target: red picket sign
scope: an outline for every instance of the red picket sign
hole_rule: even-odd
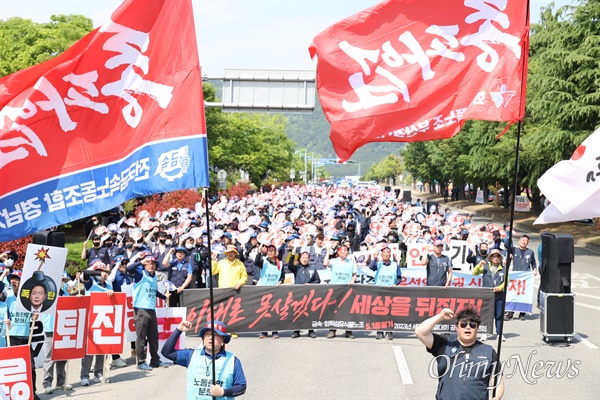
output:
[[[0,398],[4,400],[33,400],[33,395],[30,348],[27,344],[20,346],[15,346],[4,348],[0,348]]]
[[[87,319],[89,312],[90,296],[84,296],[80,297],[72,296],[62,296],[58,298],[55,320],[52,350],[52,360],[61,360],[80,359],[86,356],[87,330]]]
[[[90,294],[90,316],[88,322],[88,345],[87,354],[91,355],[120,354],[123,350],[125,326],[126,298],[126,293],[115,293],[109,297],[105,292],[94,292]]]

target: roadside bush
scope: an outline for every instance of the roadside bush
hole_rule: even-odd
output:
[[[241,198],[247,195],[248,192],[252,190],[252,186],[247,183],[243,182],[239,182],[235,185],[231,186],[228,190],[228,196],[230,197],[234,197]]]
[[[18,255],[19,259],[15,262],[14,267],[23,268],[24,260],[28,244],[32,242],[32,234],[21,238],[6,242],[0,243],[0,252],[11,250],[15,251]]]
[[[202,200],[202,196],[196,189],[189,189],[154,195],[146,199],[146,201],[135,209],[135,213],[137,216],[141,210],[147,210],[153,217],[159,210],[161,213],[172,207],[177,208],[187,208],[194,209],[196,203]]]

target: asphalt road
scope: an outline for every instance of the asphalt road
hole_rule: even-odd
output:
[[[355,332],[355,341],[341,337],[330,340],[325,338],[327,331],[317,331],[317,339],[307,338],[304,330],[302,338],[290,339],[291,332],[280,332],[282,338],[259,340],[256,334],[242,334],[228,345],[228,349],[241,359],[249,385],[244,399],[291,399],[431,399],[435,396],[437,380],[429,376],[428,371],[432,358],[413,334],[395,334],[394,341],[384,340],[376,341],[374,332]],[[507,341],[503,343],[501,357],[506,362],[506,399],[598,399],[600,392],[600,353],[600,254],[587,250],[577,249],[572,272],[572,291],[576,293],[575,310],[577,334],[571,343],[545,343],[540,332],[539,310],[535,310],[525,321],[515,320],[505,323],[505,334]],[[128,358],[129,366],[109,373],[112,383],[79,387],[80,362],[69,361],[68,383],[74,383],[74,390],[67,392],[58,391],[50,395],[43,394],[41,383],[42,370],[38,370],[38,392],[42,399],[69,397],[87,399],[185,399],[186,369],[175,366],[146,373],[135,368],[133,359]],[[194,347],[200,343],[199,338],[188,337],[186,347]],[[540,242],[539,237],[531,237],[530,248],[536,249]]]

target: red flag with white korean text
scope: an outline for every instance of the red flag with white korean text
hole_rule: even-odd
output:
[[[120,354],[123,350],[125,327],[126,297],[126,293],[115,293],[110,297],[104,292],[92,292],[90,295],[90,301],[87,337],[88,335],[87,354],[93,354],[97,355],[106,354]]]
[[[72,221],[116,207],[131,198],[182,189],[208,186],[208,159],[201,78],[191,0],[125,0],[104,24],[87,35],[62,54],[52,59],[0,79],[0,242],[18,238],[43,229]]]
[[[52,351],[51,356],[52,360],[61,360],[80,359],[86,356],[87,336],[87,323],[89,312],[90,296],[59,296],[57,302],[55,318]]]
[[[14,399],[33,400],[34,396],[32,383],[30,345],[23,345],[21,346],[13,346],[4,348],[0,348],[0,399]]]
[[[331,125],[330,137],[340,161],[348,160],[356,149],[370,142],[408,142],[449,138],[457,133],[467,119],[498,121],[514,121],[522,118],[525,102],[525,73],[528,50],[529,20],[526,0],[388,0],[339,22],[319,34],[309,48],[311,57],[317,56],[317,85],[320,102]]]

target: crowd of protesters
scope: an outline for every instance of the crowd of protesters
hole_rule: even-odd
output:
[[[242,198],[222,196],[209,201],[209,223],[205,215],[206,203],[190,204],[189,208],[169,209],[152,215],[146,210],[103,226],[94,217],[89,220],[89,236],[80,255],[89,268],[73,277],[61,293],[73,295],[94,291],[119,292],[123,285],[133,284],[137,341],[132,344],[132,353],[142,371],[165,366],[158,358],[156,322],[153,299],[136,300],[136,291],[150,289],[159,297],[167,299],[170,306],[180,306],[180,292],[191,288],[232,287],[237,289],[244,285],[282,285],[286,273],[293,274],[295,284],[322,284],[319,271],[331,269],[331,283],[353,284],[356,280],[356,263],[352,254],[359,251],[371,252],[366,265],[376,273],[375,284],[391,286],[400,284],[408,243],[429,244],[432,252],[426,251],[420,259],[427,272],[427,285],[448,286],[452,278],[452,261],[442,253],[453,239],[468,240],[468,261],[473,265],[473,274],[484,274],[484,284],[495,289],[498,299],[503,287],[498,272],[508,256],[514,257],[514,270],[536,270],[535,255],[527,246],[529,237],[521,234],[518,248],[508,242],[508,226],[473,224],[471,216],[439,209],[437,203],[404,201],[402,192],[389,192],[374,188],[300,187],[257,193]],[[10,304],[11,291],[3,288],[19,285],[19,271],[12,267],[19,256],[13,250],[0,255],[1,279],[2,304]],[[82,360],[81,385],[88,385],[92,358]],[[93,381],[102,382],[102,362],[96,361]],[[67,390],[72,387],[64,382],[64,371],[58,370],[58,387]],[[113,355],[112,368],[128,365],[119,355]],[[52,375],[43,381],[47,394],[52,392]],[[392,332],[377,332],[376,339],[392,339]],[[155,289],[161,280],[168,289],[164,294]],[[395,258],[390,251],[391,244],[400,250]],[[146,364],[146,346],[151,354],[151,362]],[[5,316],[0,323],[9,326],[11,322]],[[345,337],[354,339],[353,332],[345,331]],[[326,338],[335,338],[336,332],[332,329]],[[300,331],[293,331],[292,338],[300,337]],[[314,330],[309,330],[308,337],[315,338]],[[269,332],[262,332],[259,337],[266,338]],[[14,335],[11,340],[19,341],[19,336]],[[278,331],[270,336],[279,338]]]

